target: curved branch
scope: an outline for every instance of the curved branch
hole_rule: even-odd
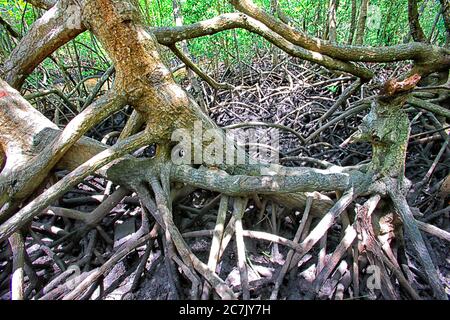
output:
[[[309,50],[326,55],[330,57],[344,61],[377,62],[391,62],[407,60],[413,60],[421,64],[425,64],[429,67],[421,71],[424,73],[433,71],[442,70],[448,68],[450,64],[450,50],[417,42],[386,47],[371,47],[340,45],[334,45],[317,38],[311,37],[303,32],[278,20],[258,7],[250,0],[230,0],[231,4],[238,10],[258,20],[272,30],[294,44]]]
[[[140,133],[131,137],[118,142],[118,143],[87,161],[44,192],[29,203],[13,216],[0,226],[0,242],[6,239],[13,233],[21,228],[33,219],[36,215],[40,214],[43,210],[52,204],[55,200],[89,175],[106,165],[112,161],[129,153],[144,145],[151,143],[151,137],[144,133]]]
[[[80,11],[73,8],[78,8],[75,0],[61,0],[43,15],[40,19],[36,20],[31,29],[22,39],[5,62],[1,72],[4,79],[14,88],[19,89],[28,75],[47,57],[57,49],[83,32],[85,28],[80,22]]]
[[[40,142],[43,147],[37,156],[27,161],[20,166],[16,162],[11,166],[6,166],[2,173],[2,182],[0,185],[8,189],[8,197],[13,200],[21,200],[28,196],[45,178],[47,174],[73,145],[94,125],[105,118],[110,114],[119,110],[124,106],[126,102],[123,96],[118,95],[113,91],[100,99],[73,119],[53,142],[39,140],[33,135],[30,145],[36,147]],[[20,118],[22,114],[15,109],[23,105],[28,107],[28,111],[32,107],[20,96],[18,92],[10,87],[4,82],[0,80],[1,87],[4,91],[4,96],[0,98],[0,102],[4,107],[1,109],[10,110],[6,115],[14,114]],[[2,143],[8,145],[13,144],[14,146],[15,141],[11,139],[5,139]],[[10,157],[7,151],[6,153],[7,159],[14,162],[16,159]],[[14,101],[17,105],[11,106],[10,101]],[[19,151],[27,153],[28,148]]]
[[[189,25],[174,27],[167,27],[150,29],[156,37],[159,43],[168,46],[179,41],[210,35],[226,30],[237,28],[242,28],[259,35],[293,56],[316,63],[332,70],[338,70],[352,74],[366,80],[372,78],[372,72],[365,68],[357,66],[345,61],[332,58],[324,54],[304,48],[295,44],[278,33],[272,30],[258,20],[244,14],[238,13],[227,13],[208,20]]]
[[[450,110],[447,109],[438,105],[416,97],[412,96],[408,98],[407,102],[413,106],[419,108],[432,112],[436,114],[444,117],[450,119]]]
[[[10,95],[9,99],[0,98],[0,125],[2,129],[0,132],[0,146],[1,151],[4,155],[6,162],[2,170],[8,171],[15,167],[22,166],[26,164],[40,152],[41,146],[55,140],[63,132],[57,126],[38,111],[24,99],[22,99],[17,91],[8,88],[7,84],[0,79],[0,95]],[[64,155],[56,166],[59,169],[72,170],[92,157],[105,150],[107,146],[93,139],[86,137],[81,137]]]

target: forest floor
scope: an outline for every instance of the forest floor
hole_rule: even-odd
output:
[[[306,137],[318,130],[317,119],[332,106],[352,80],[339,81],[340,76],[319,68],[283,56],[274,67],[272,59],[266,56],[241,67],[243,71],[224,70],[225,77],[219,80],[236,86],[243,85],[245,89],[236,94],[225,91],[217,94],[205,91],[211,116],[222,127],[245,122],[261,122],[281,124],[293,129]],[[309,157],[343,166],[355,165],[370,160],[371,148],[368,143],[339,147],[356,129],[366,112],[353,115],[324,131],[307,146],[299,145],[298,139],[290,133],[280,133],[280,158],[287,156]],[[341,264],[317,294],[312,286],[317,274],[317,257],[321,248],[317,246],[300,261],[298,270],[287,275],[280,291],[280,299],[308,300],[313,299],[381,299],[381,293],[363,287],[358,298],[349,287],[351,280],[351,264]],[[252,299],[269,299],[273,282],[281,268],[288,251],[285,247],[247,238],[245,243],[248,253],[250,290]],[[444,230],[450,231],[448,191],[444,190],[443,182],[450,174],[450,158],[443,156],[430,180],[417,198],[415,205],[423,215],[419,220],[430,222]],[[443,143],[439,136],[429,132],[431,125],[422,117],[412,125],[411,139],[406,166],[406,174],[414,185],[422,181]],[[429,248],[434,262],[439,269],[446,291],[450,295],[450,247],[444,240],[422,233]],[[394,74],[400,74],[407,65],[399,64],[390,68],[382,67],[376,71],[377,77],[350,98],[344,108],[339,108],[330,121],[361,100],[376,94],[379,83],[383,83]],[[135,299],[169,299],[166,279],[159,276],[167,275],[161,262],[156,276],[146,278]],[[228,248],[220,268],[220,276],[237,291],[241,290],[234,242]],[[271,232],[270,215],[265,214],[263,222],[258,219],[258,211],[255,204],[250,204],[243,227]],[[207,262],[211,238],[189,239],[189,245],[202,261]],[[182,232],[213,229],[217,210],[213,208],[210,215],[206,215],[188,228],[182,228]],[[292,215],[285,214],[276,233],[288,239],[293,239],[296,228]],[[341,238],[341,225],[336,224],[327,235],[327,258],[334,251]],[[204,204],[211,201],[215,195],[199,192],[199,197]],[[420,267],[411,259],[408,264],[417,274],[421,274]],[[415,284],[419,290],[427,290],[426,285],[418,278]],[[306,165],[301,162],[289,162],[284,165]],[[411,121],[417,116],[418,110],[411,113]],[[259,129],[262,136],[268,129]],[[185,224],[189,224],[190,218],[186,218]]]
[[[265,56],[229,69],[222,67],[221,72],[224,76],[216,80],[240,87],[236,90],[221,90],[216,92],[202,82],[196,96],[205,100],[207,111],[220,127],[242,123],[255,122],[276,123],[290,128],[305,137],[317,134],[304,146],[292,132],[280,131],[280,158],[296,156],[302,160],[280,161],[287,166],[321,166],[315,159],[347,167],[366,162],[371,158],[371,146],[365,143],[343,144],[356,130],[367,111],[355,113],[317,133],[320,128],[356,106],[363,99],[370,99],[388,77],[400,74],[407,66],[403,64],[377,67],[377,77],[354,94],[327,119],[318,120],[336,101],[342,93],[355,80],[282,55],[274,65],[271,57]],[[279,293],[279,299],[383,299],[380,290],[370,290],[366,285],[360,288],[359,296],[355,296],[352,289],[352,266],[350,257],[343,260],[318,292],[314,291],[313,284],[318,272],[318,257],[321,250],[325,249],[324,263],[341,241],[342,224],[338,223],[327,233],[327,239],[317,246],[299,262],[298,268],[287,274]],[[103,280],[104,293],[96,289],[91,298],[112,299],[173,299],[189,296],[190,282],[180,276],[178,297],[170,288],[169,273],[157,244],[149,254],[140,284],[131,291],[140,259],[144,254],[144,250],[138,249],[115,265]],[[411,205],[418,220],[430,223],[450,233],[448,186],[450,169],[449,145],[429,177],[422,186]],[[269,299],[274,281],[290,249],[284,246],[255,239],[245,238],[249,269],[249,285],[252,299]],[[406,166],[406,176],[416,185],[422,182],[442,147],[444,137],[437,132],[426,114],[411,108],[410,118],[413,122]],[[197,190],[174,206],[174,219],[182,234],[194,231],[214,229],[219,202],[216,193]],[[138,229],[140,208],[134,196],[124,199],[102,222],[104,240],[96,248],[94,264],[100,265],[115,244],[121,237]],[[274,233],[271,212],[276,212],[278,222],[275,233],[287,239],[292,239],[298,227],[297,216],[302,214],[295,210],[285,210],[269,200],[262,209],[258,201],[250,200],[243,220],[244,230],[256,230]],[[98,177],[93,177],[85,184],[80,184],[78,190],[68,193],[58,205],[85,212],[92,211],[99,204],[92,195],[103,192],[106,182]],[[450,294],[450,247],[444,240],[422,233],[448,294]],[[237,293],[241,290],[235,243],[232,239],[219,266],[220,275]],[[43,265],[38,274],[49,281],[57,271],[51,258],[43,254],[39,246],[29,246],[27,250],[34,264]],[[407,278],[423,297],[430,297],[429,288],[424,281],[419,266],[412,256],[408,256],[407,264],[412,272]],[[122,112],[98,126],[91,135],[99,139],[111,131],[120,130],[126,119],[126,114]],[[207,262],[211,237],[188,237],[186,241],[193,251],[203,262]],[[76,244],[57,254],[67,263],[79,260],[80,250]],[[67,224],[50,216],[40,220],[40,224],[51,222],[69,232],[77,228],[78,222]],[[267,135],[267,128],[255,128],[256,135]],[[371,274],[362,270],[362,284],[366,283]],[[0,293],[4,300],[8,295],[3,283]],[[406,297],[397,284],[396,289],[402,297]],[[334,200],[336,195],[331,193],[325,195]],[[88,246],[84,238],[79,246]],[[208,210],[200,210],[207,205]],[[311,227],[317,222],[313,220]]]

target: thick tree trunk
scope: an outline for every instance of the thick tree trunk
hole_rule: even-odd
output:
[[[86,2],[85,11],[85,18],[91,30],[100,40],[116,67],[116,78],[115,82],[116,90],[125,96],[135,109],[145,117],[151,135],[163,142],[169,143],[172,131],[178,128],[191,128],[195,120],[207,118],[196,104],[190,100],[185,91],[175,83],[169,69],[161,62],[158,45],[153,35],[147,33],[144,27],[141,23],[139,14],[136,8],[127,1],[116,3],[105,0],[91,0]],[[105,24],[105,20],[110,22]]]

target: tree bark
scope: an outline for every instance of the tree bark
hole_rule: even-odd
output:
[[[419,21],[419,16],[417,4],[417,0],[408,0],[408,18],[411,35],[414,40],[414,41],[421,42],[427,42],[427,40]]]
[[[337,46],[317,38],[311,37],[303,32],[285,24],[279,21],[259,8],[250,0],[230,0],[234,7],[240,11],[252,17],[283,37],[293,44],[315,52],[337,59],[344,61],[387,62],[406,60],[414,60],[415,64],[411,74],[419,73],[423,76],[441,70],[447,70],[450,64],[450,52],[444,48],[416,42],[388,47],[369,47],[341,45]],[[360,14],[360,19],[367,16],[367,6],[365,14]],[[363,0],[367,5],[369,0]],[[365,26],[365,19],[363,26]]]
[[[336,24],[337,24],[336,15],[339,3],[339,0],[330,0],[329,8],[328,23],[328,39],[330,43],[335,44],[337,39],[337,35]]]
[[[319,27],[323,24],[321,23],[322,17],[322,1],[319,1],[317,4],[316,18],[315,21],[317,33],[317,37],[320,37],[321,35],[321,31],[320,33],[321,28]]]
[[[351,19],[350,26],[349,35],[347,43],[348,45],[352,45],[356,27],[357,8],[357,5],[356,0],[352,0],[351,5]]]
[[[182,26],[184,25],[182,12],[181,11],[181,5],[179,1],[180,0],[173,0],[172,2],[174,19],[176,27],[177,26]],[[191,58],[190,55],[188,48],[187,41],[186,40],[182,41],[181,40],[181,45],[182,51],[187,57]],[[188,71],[188,75],[190,79],[192,76],[192,72],[189,68]]]
[[[364,42],[365,31],[367,16],[369,1],[370,0],[362,0],[360,8],[360,12],[358,20],[358,22],[355,39],[355,44],[358,45],[362,45]]]
[[[170,28],[166,27],[153,29],[153,33],[157,38],[159,43],[169,46],[174,43],[186,39],[190,39],[206,35],[210,35],[225,30],[236,28],[243,28],[252,32],[260,35],[286,52],[294,56],[307,60],[315,62],[330,69],[344,71],[358,76],[365,80],[370,79],[373,75],[370,70],[360,67],[350,63],[331,58],[326,55],[318,55],[313,51],[294,44],[278,33],[273,31],[264,24],[255,19],[239,13],[229,13],[198,23],[181,27],[174,27]],[[277,19],[274,24],[280,23]]]
[[[387,62],[413,59],[418,67],[447,68],[450,63],[448,52],[440,48],[417,43],[389,48],[369,48],[338,46],[308,36],[260,11],[247,0],[234,1],[234,5],[244,10],[249,16],[240,13],[228,14],[190,26],[177,26],[173,28],[155,28],[152,33],[148,33],[138,9],[137,0],[118,1],[114,0],[61,0],[48,12],[49,24],[46,30],[43,19],[31,29],[31,35],[45,35],[47,40],[41,42],[26,35],[15,52],[16,66],[10,61],[5,73],[16,87],[20,87],[27,74],[50,53],[86,28],[93,32],[109,55],[116,69],[115,87],[97,103],[78,116],[61,132],[20,97],[19,93],[4,82],[0,81],[0,158],[6,158],[0,181],[0,185],[18,189],[17,181],[10,178],[5,184],[5,175],[19,163],[18,180],[25,180],[17,192],[22,200],[28,198],[52,168],[63,163],[78,162],[76,169],[21,208],[0,225],[0,241],[5,240],[27,224],[64,193],[91,174],[100,171],[109,179],[122,186],[138,192],[152,187],[156,201],[152,202],[150,192],[145,205],[173,241],[184,263],[201,274],[223,298],[235,298],[228,286],[190,251],[173,222],[170,194],[170,182],[177,182],[234,196],[251,196],[256,193],[274,195],[281,199],[283,195],[314,191],[348,191],[332,208],[300,245],[299,257],[305,255],[323,236],[358,195],[367,193],[375,178],[404,179],[404,164],[409,136],[409,120],[402,107],[407,99],[407,94],[421,78],[418,74],[404,82],[389,81],[360,127],[360,136],[373,144],[372,163],[364,167],[367,171],[361,172],[357,169],[333,166],[326,170],[257,165],[207,167],[198,169],[188,165],[174,165],[170,159],[173,145],[172,132],[181,128],[192,130],[199,121],[205,129],[218,129],[216,125],[173,79],[169,70],[161,60],[159,43],[170,46],[179,41],[238,27],[260,34],[290,54],[316,62],[328,68],[354,73],[364,80],[370,79],[371,73],[347,61]],[[139,124],[145,121],[145,131],[118,142],[109,149],[81,137],[99,121],[126,105],[131,105],[138,115],[132,118]],[[83,14],[81,26],[69,33],[67,25],[58,29],[58,23],[64,23],[62,10],[70,4],[78,7]],[[136,149],[150,143],[158,145],[153,159],[139,159],[129,154]],[[102,275],[98,272],[65,298],[75,298],[89,287],[91,279]],[[19,57],[30,50],[36,51],[30,64],[20,61]],[[429,271],[429,278],[436,289],[437,297],[442,297],[434,271]],[[108,267],[128,252],[121,251],[108,262]],[[399,212],[407,205],[403,198],[397,204]],[[137,128],[131,124],[124,132],[133,132]],[[401,215],[411,218],[413,214],[407,209]],[[32,175],[21,174],[20,170],[27,172],[31,167]],[[421,255],[424,247],[419,242],[418,251]],[[426,256],[425,265],[432,266]],[[69,156],[72,149],[78,154]],[[87,154],[80,152],[85,146]],[[135,239],[134,244],[144,240]],[[242,245],[242,231],[239,236]]]
[[[450,46],[450,0],[440,0],[441,7],[444,23],[446,31],[446,40],[447,46]]]

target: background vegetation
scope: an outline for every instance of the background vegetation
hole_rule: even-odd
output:
[[[224,62],[226,66],[235,62],[238,56],[244,61],[253,58],[258,52],[262,52],[271,46],[266,40],[259,36],[240,29],[221,32],[215,35],[194,39],[188,42],[189,51],[195,60],[206,59],[213,64],[218,60]],[[411,40],[408,25],[408,0],[371,0],[369,8],[365,34],[364,45],[379,46],[407,43]],[[326,31],[329,0],[317,0],[313,1],[301,0],[280,0],[278,3],[282,12],[288,14],[292,24],[296,27],[305,31],[311,35],[326,38]],[[82,33],[73,43],[63,47],[58,52],[60,59],[75,61],[77,55],[85,60],[86,65],[82,65],[80,69],[84,76],[97,73],[101,70],[105,70],[109,62],[93,36],[88,33]],[[6,19],[21,35],[26,34],[34,21],[44,12],[22,0],[0,0],[0,15]],[[185,25],[214,17],[220,14],[234,11],[231,5],[225,0],[179,0]],[[438,0],[418,0],[420,22],[425,34],[432,44],[441,45],[445,43],[445,29]],[[174,26],[173,0],[139,0],[146,21],[149,26]],[[346,44],[349,37],[351,18],[351,0],[339,0],[337,11],[337,44]],[[9,51],[14,47],[10,39],[1,27],[0,32],[1,49]],[[57,70],[54,61],[47,59],[42,66],[50,72]],[[256,0],[255,3],[263,6],[270,12],[271,0]],[[97,48],[99,55],[104,59],[98,59],[91,48]],[[170,61],[174,56],[168,51],[165,58]],[[357,10],[359,11],[361,0],[357,0]],[[33,77],[43,77],[39,72]],[[2,52],[3,56],[7,56],[9,52]]]

